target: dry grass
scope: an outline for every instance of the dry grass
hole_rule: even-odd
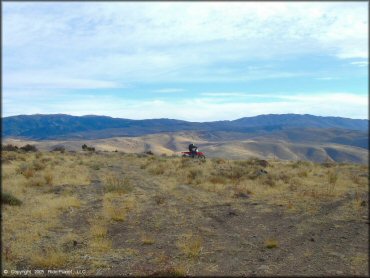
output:
[[[183,254],[184,254],[189,258],[196,259],[197,257],[198,259],[201,254],[203,248],[202,245],[202,241],[201,237],[192,234],[192,233],[188,233],[181,236],[177,243],[178,248],[180,249]]]
[[[49,250],[47,251],[40,253],[42,254],[33,255],[31,261],[32,265],[36,267],[47,268],[51,269],[52,268],[65,267],[68,261],[68,255],[60,251],[56,250]]]
[[[44,153],[40,154],[20,153],[11,154],[4,152],[3,156],[8,162],[2,165],[3,169],[2,183],[3,191],[23,201],[21,206],[3,206],[3,242],[4,268],[16,268],[17,263],[24,262],[36,267],[55,268],[67,265],[87,265],[93,270],[99,267],[110,267],[109,260],[104,259],[117,255],[133,258],[140,257],[142,248],[151,249],[165,239],[157,238],[157,234],[179,226],[178,234],[171,235],[177,247],[176,251],[190,266],[202,261],[200,257],[205,254],[204,249],[209,246],[202,241],[204,234],[186,233],[194,223],[188,221],[201,217],[202,212],[193,211],[189,216],[178,204],[182,202],[189,208],[193,206],[206,207],[228,202],[238,207],[239,200],[243,201],[250,197],[253,202],[264,204],[268,210],[270,204],[280,206],[290,213],[309,214],[314,215],[320,210],[321,206],[352,195],[347,204],[341,207],[335,217],[341,220],[359,219],[368,208],[368,204],[364,198],[368,190],[367,168],[360,165],[331,163],[330,167],[324,167],[320,164],[301,162],[268,161],[268,166],[263,167],[257,164],[257,160],[235,161],[222,159],[208,159],[203,163],[185,158],[129,155],[119,153],[95,154]],[[138,244],[134,248],[112,249],[111,227],[115,225],[132,229],[145,226],[147,230],[139,230],[139,235],[133,238],[127,238],[127,244]],[[88,226],[69,231],[62,220],[72,218],[80,213],[84,214],[83,219],[88,221]],[[192,274],[188,267],[173,260],[165,272],[182,276]],[[262,243],[263,248],[275,248],[279,246],[277,239],[269,239]],[[103,188],[83,188],[79,185],[89,185],[92,180],[100,180]],[[147,223],[139,223],[140,219],[153,210],[153,217]],[[362,259],[362,253],[353,258],[353,267],[358,267]],[[75,249],[68,249],[73,241],[84,242]],[[217,271],[217,263],[209,263],[210,272]],[[85,260],[80,258],[86,254],[97,259]],[[209,229],[206,235],[217,236],[213,229]],[[127,166],[124,170],[118,168],[123,163]],[[92,195],[95,189],[100,195]],[[91,214],[91,204],[94,204],[94,210]],[[61,232],[66,234],[71,236],[60,236]],[[55,248],[44,249],[48,246],[54,246]]]
[[[267,239],[265,242],[265,247],[269,249],[277,248],[278,246],[278,241],[274,239]]]
[[[124,194],[131,192],[133,189],[132,183],[128,177],[122,177],[115,175],[111,174],[105,177],[104,186],[105,192],[114,192]]]
[[[144,245],[151,245],[155,243],[155,242],[154,238],[148,235],[142,235],[141,238],[141,243]]]
[[[107,227],[97,223],[90,227],[91,235],[94,237],[98,237],[96,238],[102,237],[100,238],[106,237],[107,233]]]

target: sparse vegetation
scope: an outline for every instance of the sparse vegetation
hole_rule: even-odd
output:
[[[120,152],[39,152],[35,153],[3,151],[2,161],[10,159],[11,163],[3,163],[2,185],[3,221],[3,253],[4,267],[11,269],[22,263],[33,267],[60,268],[67,265],[72,269],[84,265],[90,277],[100,271],[105,275],[115,274],[115,269],[124,266],[128,273],[139,276],[148,275],[238,275],[228,268],[232,260],[236,269],[251,275],[249,268],[245,268],[244,258],[257,270],[267,254],[273,254],[287,248],[296,258],[286,256],[282,251],[278,260],[270,256],[271,264],[284,269],[284,264],[291,264],[296,260],[310,259],[313,268],[335,261],[333,256],[329,258],[318,256],[317,250],[328,250],[345,254],[338,267],[345,275],[366,274],[367,266],[361,263],[367,252],[362,243],[367,239],[366,227],[368,203],[368,168],[362,165],[348,164],[338,164],[328,167],[309,162],[249,159],[245,160],[208,159],[203,163],[190,159],[168,156],[124,154]],[[321,274],[330,275],[326,270],[319,270]],[[318,229],[323,231],[317,241]],[[296,251],[297,241],[302,245]],[[307,270],[299,268],[302,273]]]

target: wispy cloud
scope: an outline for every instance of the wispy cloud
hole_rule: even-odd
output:
[[[304,85],[308,92],[315,85],[327,92],[333,91],[331,85],[345,77],[349,80],[353,76],[355,81],[347,83],[345,90],[364,93],[367,77],[364,73],[368,56],[368,15],[366,2],[100,2],[86,2],[5,2],[3,6],[3,86],[4,114],[60,112],[74,114],[103,114],[134,118],[153,117],[166,117],[205,120],[242,117],[253,113],[294,112],[340,114],[351,117],[364,116],[363,105],[351,102],[351,97],[340,96],[350,102],[351,106],[342,108],[309,98],[292,99],[286,98],[284,93],[266,94],[248,94],[257,87],[268,92],[282,91],[286,88],[296,92]],[[136,88],[136,92],[127,90],[124,97],[110,93],[118,88]],[[76,90],[82,90],[92,98],[76,98]],[[154,99],[147,99],[145,93],[158,93]],[[336,99],[327,100],[333,103],[345,104]],[[186,100],[181,98],[184,92],[190,95]],[[240,98],[248,98],[248,103],[241,102]],[[184,108],[184,101],[190,101],[188,106]],[[260,99],[267,99],[262,106]]]
[[[355,61],[357,62],[352,62],[349,64],[355,65],[361,67],[367,67],[369,65],[368,61]]]

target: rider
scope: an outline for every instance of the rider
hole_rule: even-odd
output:
[[[196,155],[197,151],[197,148],[199,147],[195,146],[192,142],[189,146],[189,152],[191,152],[191,156],[194,157]]]

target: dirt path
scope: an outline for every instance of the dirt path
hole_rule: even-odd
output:
[[[136,199],[136,207],[129,212],[124,222],[109,222],[107,236],[112,242],[112,249],[104,255],[105,265],[92,274],[110,275],[210,275],[246,275],[250,276],[271,275],[367,275],[369,269],[363,254],[368,254],[368,224],[363,215],[357,220],[347,221],[334,219],[331,213],[347,202],[348,198],[329,202],[321,207],[315,214],[301,214],[288,212],[281,206],[268,204],[250,196],[235,198],[226,197],[216,193],[202,190],[196,186],[180,184],[167,188],[161,184],[159,179],[140,169],[140,165],[131,164],[124,161],[119,165],[108,165],[107,168],[118,175],[129,177],[135,189],[129,194]],[[88,220],[102,210],[103,190],[102,182],[96,172],[91,171],[91,185],[76,188],[78,197],[84,204],[81,208],[64,214],[62,218],[63,225],[74,230],[80,237],[80,241],[69,247],[80,256],[86,256],[86,244],[90,227]],[[266,247],[266,240],[273,240],[278,247],[270,249]]]
[[[358,267],[356,255],[367,254],[367,240],[368,224],[364,221],[337,221],[330,218],[330,212],[347,201],[346,199],[327,204],[316,215],[287,213],[282,207],[268,205],[262,202],[257,202],[252,199],[237,198],[227,202],[215,193],[205,192],[191,185],[178,185],[175,190],[167,191],[163,190],[153,177],[144,177],[140,171],[131,165],[126,165],[125,172],[131,173],[133,180],[141,180],[137,187],[145,192],[146,196],[145,202],[141,204],[142,211],[137,215],[134,211],[126,222],[112,224],[109,229],[109,233],[113,240],[113,248],[125,250],[122,259],[112,262],[111,268],[103,271],[103,275],[140,275],[171,274],[179,268],[191,275],[346,275],[351,268],[351,275],[366,275],[368,268],[367,264]],[[191,233],[190,241],[199,237],[202,245],[200,255],[191,259],[182,252],[179,243],[183,235]],[[278,248],[266,248],[265,241],[269,239],[277,240]],[[154,240],[149,245],[142,242],[143,234]],[[211,206],[204,202],[205,196],[213,201]],[[164,199],[158,204],[158,196]]]

